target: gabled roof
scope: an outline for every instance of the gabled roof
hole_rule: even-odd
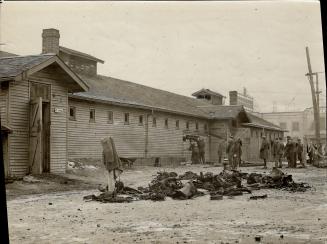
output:
[[[81,52],[68,48],[61,46],[59,46],[59,51],[66,53],[70,55],[74,55],[77,56],[91,60],[102,63],[103,65],[104,61],[93,56],[85,53]]]
[[[208,89],[204,89],[204,88],[192,94],[192,96],[196,96],[194,97],[201,95],[207,95],[207,94],[215,96],[226,97],[217,92],[214,92]]]
[[[286,131],[288,130],[284,130],[278,126],[266,120],[254,115],[250,113],[247,113],[250,120],[250,123],[244,123],[241,125],[253,127],[263,128],[280,131]]]
[[[30,75],[47,67],[55,63],[74,81],[76,89],[74,88],[77,91],[88,91],[88,85],[77,75],[57,56],[53,54],[43,54],[39,55],[19,56],[0,58],[0,80],[20,80],[26,78]]]
[[[11,53],[3,51],[0,51],[0,58],[7,57],[18,56],[18,55]]]
[[[158,111],[163,111],[177,114],[181,114],[196,117],[209,118],[208,114],[198,106],[203,106],[208,104],[203,101],[190,97],[180,95],[166,91],[118,79],[99,75],[94,77],[81,77],[87,81],[91,89],[87,92],[70,94],[70,98],[77,98],[81,99],[115,104],[117,105],[130,106],[148,109],[152,109]]]
[[[239,115],[241,113],[247,114],[245,111],[243,106],[241,105],[210,105],[206,104],[205,106],[198,107],[200,108],[208,114],[211,119],[236,119]]]

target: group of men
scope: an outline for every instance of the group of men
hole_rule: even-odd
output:
[[[191,150],[192,154],[191,153],[191,158],[192,164],[204,164],[205,162],[205,143],[204,139],[199,137],[197,140],[194,140],[190,141],[190,146],[189,150]]]
[[[275,167],[282,168],[282,159],[286,157],[288,164],[288,168],[296,168],[297,162],[298,160],[301,166],[301,167],[305,167],[303,155],[304,146],[299,138],[296,143],[288,135],[286,145],[284,145],[283,138],[276,138],[275,141],[269,142],[266,138],[266,136],[262,136],[262,140],[260,148],[260,157],[264,162],[264,168],[267,169],[267,162],[269,158],[270,152],[273,157],[275,163]],[[232,136],[230,136],[227,145],[226,150],[226,154],[228,158],[228,163],[231,169],[236,169],[241,165],[242,149],[242,141],[240,138],[236,139]],[[222,139],[218,145],[218,162],[221,166],[222,163],[225,169],[227,166],[227,162],[222,162],[226,142]]]
[[[241,165],[242,149],[242,142],[240,138],[239,138],[235,140],[233,136],[230,136],[228,141],[227,144],[227,148],[225,145],[225,141],[220,141],[218,145],[218,163],[222,165],[223,154],[224,156],[225,146],[226,148],[226,153],[228,157],[228,162],[230,166],[231,169],[236,169]],[[227,164],[224,160],[223,165],[225,170],[227,166]]]

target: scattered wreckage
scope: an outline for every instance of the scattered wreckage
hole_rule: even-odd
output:
[[[311,187],[307,184],[302,182],[298,183],[294,182],[291,175],[287,175],[277,168],[273,168],[270,174],[248,173],[244,173],[234,170],[224,170],[218,174],[210,172],[197,174],[193,172],[188,171],[181,175],[174,172],[158,172],[155,178],[151,181],[147,187],[139,187],[136,189],[126,186],[120,181],[116,182],[116,193],[110,194],[104,189],[98,189],[103,192],[99,196],[91,195],[85,196],[84,200],[88,201],[113,202],[128,202],[142,200],[163,201],[168,197],[178,200],[182,200],[189,199],[209,194],[211,200],[222,200],[224,195],[230,198],[241,195],[245,193],[252,194],[253,191],[263,189],[275,189],[286,190],[292,192],[303,192]],[[254,200],[267,198],[267,194],[256,196],[252,195],[249,199]]]

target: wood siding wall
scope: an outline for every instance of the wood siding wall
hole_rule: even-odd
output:
[[[63,82],[55,79],[55,75],[44,70],[35,74],[27,80],[10,83],[9,102],[10,109],[9,124],[13,130],[13,133],[8,135],[9,151],[9,159],[11,172],[11,175],[20,177],[25,175],[27,171],[29,163],[29,108],[30,96],[29,92],[30,82],[33,81],[52,85],[51,86],[51,103],[50,150],[50,173],[64,173],[66,168],[67,156],[67,109],[68,101],[67,97],[68,91]],[[55,112],[55,108],[61,108],[63,112],[57,113]]]
[[[190,121],[190,128],[189,132],[200,133],[204,133],[204,120],[197,120],[199,124],[199,131],[195,131],[195,119],[183,116],[177,116],[169,114],[147,111],[139,109],[130,108],[84,101],[73,99],[69,99],[69,106],[76,107],[76,121],[69,119],[68,128],[68,155],[69,159],[74,160],[84,158],[91,158],[100,159],[102,154],[102,147],[100,142],[104,137],[109,136],[113,137],[119,155],[123,157],[133,157],[137,158],[152,157],[183,157],[190,158],[190,152],[187,150],[190,143],[182,141],[182,137],[186,130],[186,121]],[[95,109],[95,122],[90,122],[89,115],[91,109]],[[129,112],[130,122],[127,126],[124,122],[124,114]],[[108,123],[108,111],[113,111],[113,123]],[[139,116],[143,114],[143,125],[139,125]],[[148,117],[148,135],[146,140],[146,127]],[[153,126],[153,116],[156,117],[156,127]],[[168,119],[168,128],[165,127],[165,119]],[[179,120],[179,129],[176,128],[176,120]],[[147,153],[145,150],[147,143]]]

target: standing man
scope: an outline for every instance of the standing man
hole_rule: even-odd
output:
[[[218,157],[218,165],[221,165],[222,163],[222,159],[225,145],[225,141],[224,140],[220,140],[218,144],[218,151],[217,149]]]
[[[278,145],[279,145],[277,149],[277,153],[276,154],[278,158],[278,163],[277,167],[280,168],[282,168],[282,160],[284,153],[285,147],[283,142],[283,138],[280,137],[279,140]]]
[[[203,138],[199,138],[199,140],[197,142],[199,151],[200,161],[203,164],[205,164],[205,142]]]
[[[267,160],[269,155],[269,151],[270,145],[268,141],[267,142],[266,137],[265,135],[261,137],[263,138],[260,149],[260,158],[264,160],[264,169],[267,169]]]
[[[240,166],[241,162],[242,148],[241,149],[242,145],[242,142],[240,138],[238,138],[235,142],[234,146],[233,163],[233,169],[235,169]]]
[[[275,164],[276,169],[279,165],[279,157],[278,152],[280,144],[278,138],[276,138],[275,141],[272,146],[272,152],[275,163]]]
[[[296,152],[297,160],[299,160],[301,166],[304,167],[305,167],[305,165],[303,159],[303,145],[300,138],[299,140],[298,138],[298,141],[296,145]]]
[[[192,154],[191,153],[191,158],[192,164],[196,164],[200,163],[199,150],[197,143],[195,142],[190,141],[190,146],[189,150],[191,150]]]
[[[289,136],[287,136],[287,142],[285,147],[285,151],[284,155],[286,156],[288,163],[288,168],[292,168],[296,167],[296,162],[294,164],[294,161],[296,161],[296,157],[295,158],[296,152],[296,148],[294,143],[293,142],[291,137]]]
[[[233,164],[234,148],[234,140],[233,136],[230,136],[227,146],[226,151],[226,153],[228,157],[228,161],[231,168],[233,168]]]

